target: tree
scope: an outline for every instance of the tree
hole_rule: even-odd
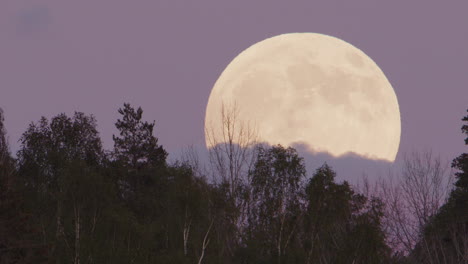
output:
[[[11,158],[6,140],[6,132],[4,126],[3,110],[0,107],[0,263],[47,263],[47,246],[34,240],[38,236],[37,227],[32,220],[31,214],[24,209],[24,201],[20,186],[16,180],[16,172],[13,158]]]
[[[459,260],[463,260],[464,262],[468,262],[468,153],[464,153],[453,160],[452,167],[458,170],[455,174],[457,180],[455,184],[455,190],[451,193],[450,201],[453,205],[452,211],[459,213],[455,216],[457,221],[455,225],[452,225],[452,239],[457,256]],[[465,136],[465,145],[468,145],[468,114],[461,120],[467,123],[463,125],[461,129]]]
[[[6,136],[6,130],[4,124],[4,118],[3,111],[0,107],[0,166],[6,163],[9,158],[9,151]]]
[[[285,148],[280,145],[269,148],[259,147],[256,162],[251,172],[252,184],[252,206],[249,219],[250,228],[250,240],[261,240],[264,246],[258,254],[264,254],[268,257],[275,258],[278,263],[281,263],[287,254],[287,251],[291,245],[298,228],[301,211],[301,207],[299,199],[300,187],[301,180],[305,177],[305,166],[303,160],[293,148]]]
[[[209,212],[209,188],[206,182],[201,178],[195,177],[192,168],[186,164],[176,163],[168,168],[167,172],[169,176],[167,188],[167,195],[163,202],[166,203],[167,211],[162,217],[164,218],[163,223],[165,231],[163,241],[167,241],[166,249],[174,256],[178,256],[179,262],[189,261],[194,263],[198,260],[196,256],[199,249],[199,244],[202,239],[199,231],[204,228],[211,220]]]
[[[38,124],[32,123],[21,138],[21,148],[18,153],[19,173],[34,198],[30,202],[30,207],[38,217],[42,230],[42,240],[52,245],[51,254],[58,262],[72,259],[75,264],[80,263],[81,244],[83,229],[83,213],[89,202],[93,201],[92,197],[99,196],[102,192],[92,192],[93,186],[99,182],[96,171],[100,168],[103,158],[102,145],[96,127],[96,120],[91,116],[76,112],[72,118],[62,114],[55,117],[50,122],[43,116]],[[55,203],[56,207],[50,205]]]
[[[212,170],[213,181],[218,185],[218,189],[222,189],[225,193],[221,199],[227,203],[225,209],[230,211],[225,211],[227,218],[222,218],[216,219],[221,222],[214,224],[221,229],[225,229],[225,235],[230,237],[224,237],[225,247],[231,257],[237,247],[246,226],[248,212],[250,205],[250,192],[251,180],[249,172],[253,165],[256,157],[256,150],[257,138],[255,129],[245,120],[239,120],[238,116],[239,110],[236,104],[228,105],[223,104],[220,110],[220,118],[218,127],[213,124],[205,124],[205,134],[207,142],[209,154],[209,159]]]
[[[118,111],[122,116],[115,124],[120,136],[113,136],[114,144],[114,149],[113,153],[114,159],[113,164],[118,175],[118,182],[122,198],[125,200],[128,205],[138,216],[140,220],[149,221],[157,214],[161,214],[164,209],[161,200],[164,195],[167,180],[165,174],[167,153],[162,146],[158,145],[158,139],[153,134],[155,122],[151,123],[142,120],[143,112],[140,106],[136,111],[130,104],[126,103]]]
[[[468,153],[464,153],[459,156],[453,160],[452,165],[452,167],[458,170],[455,174],[457,178],[455,185],[460,191],[468,192]],[[462,121],[467,122],[467,124],[462,125],[462,133],[464,133],[466,137],[465,140],[465,145],[468,145],[468,119],[468,115],[464,117],[463,116]]]
[[[381,224],[383,213],[383,203],[375,197],[368,197],[354,192],[351,187],[346,181],[340,184],[335,182],[335,172],[325,163],[322,167],[318,168],[305,187],[306,210],[305,214],[302,245],[306,253],[306,263],[382,263],[388,259],[389,254]]]
[[[327,259],[330,263],[339,245],[334,248],[328,248],[335,244],[330,236],[332,234],[337,237],[336,241],[343,242],[345,233],[342,229],[350,219],[351,214],[350,201],[353,194],[347,184],[339,185],[334,182],[335,176],[335,172],[326,164],[317,169],[317,170],[306,186],[305,191],[307,206],[305,220],[305,231],[304,244],[307,254],[307,263],[312,263],[321,258]]]
[[[210,162],[214,169],[214,180],[221,184],[228,184],[229,187],[228,194],[233,199],[237,199],[239,194],[239,189],[249,181],[248,177],[248,173],[254,162],[255,155],[256,135],[255,131],[248,122],[238,119],[238,108],[236,104],[227,106],[223,104],[220,110],[220,127],[213,127],[213,124],[206,124],[206,129],[205,134],[207,138],[209,149]]]
[[[162,146],[158,145],[158,139],[153,134],[155,123],[142,122],[143,109],[140,107],[136,110],[127,103],[125,103],[123,108],[118,109],[118,113],[122,115],[122,119],[118,119],[115,125],[119,131],[120,137],[113,135],[114,145],[114,154],[116,158],[128,167],[135,170],[143,167],[152,166],[160,166],[165,165],[167,153]]]
[[[421,231],[416,245],[410,255],[410,259],[414,260],[418,263],[468,263],[468,187],[467,183],[468,167],[468,154],[464,153],[453,160],[452,167],[457,170],[455,174],[456,181],[447,201],[425,224]],[[468,125],[462,125],[462,132],[468,136],[468,129]],[[468,122],[468,116],[464,116],[461,121]],[[468,145],[468,137],[465,139],[465,144]]]
[[[390,177],[383,179],[379,182],[379,197],[385,202],[385,212],[384,223],[388,234],[387,238],[387,242],[394,250],[406,255],[412,251],[420,239],[421,234],[426,226],[437,213],[448,197],[449,193],[451,189],[452,179],[448,166],[441,161],[440,157],[436,156],[430,151],[424,152],[415,152],[409,155],[405,155],[402,168],[396,179]]]

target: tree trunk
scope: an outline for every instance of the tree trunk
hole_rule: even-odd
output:
[[[205,253],[205,251],[210,241],[210,239],[208,237],[213,224],[214,220],[212,220],[208,229],[205,235],[202,246],[202,250],[201,255],[199,259],[198,264],[201,264],[203,260]]]
[[[185,217],[184,224],[183,237],[184,255],[185,256],[187,256],[188,252],[187,243],[188,245],[188,240],[190,232],[191,225],[192,219],[189,220],[187,208],[185,208]]]
[[[282,263],[281,262],[282,248],[281,249],[282,239],[283,232],[284,220],[284,216],[281,217],[281,222],[279,234],[277,245],[278,260],[278,264]]]
[[[80,210],[75,207],[75,255],[74,264],[79,264],[80,262]]]
[[[62,206],[60,199],[59,198],[57,202],[56,219],[56,227],[55,240],[51,252],[52,250],[52,255],[56,255],[57,250],[57,246],[59,242],[60,236],[62,234],[63,234],[62,226],[61,222],[62,222],[61,218]],[[60,263],[58,257],[57,259],[57,263]]]

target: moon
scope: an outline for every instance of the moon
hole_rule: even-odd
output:
[[[220,114],[223,105],[236,105],[238,110],[236,121],[254,123],[259,137],[265,143],[289,146],[296,144],[304,144],[312,153],[325,152],[335,157],[353,153],[368,159],[394,161],[399,148],[401,129],[400,111],[396,94],[388,79],[375,62],[362,51],[349,43],[331,36],[315,33],[289,33],[266,39],[251,46],[235,57],[218,78],[211,92],[206,109],[205,124],[205,135],[207,148],[213,147],[208,139],[208,130],[220,134],[223,126]]]

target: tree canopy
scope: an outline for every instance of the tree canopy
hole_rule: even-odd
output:
[[[242,131],[244,145],[222,144],[211,150],[211,170],[201,170],[193,159],[167,162],[168,154],[155,134],[155,122],[143,121],[143,110],[126,103],[118,111],[120,117],[115,124],[120,134],[113,136],[114,148],[109,151],[104,150],[94,117],[77,111],[71,116],[61,113],[49,119],[45,117],[29,125],[20,140],[21,146],[15,158],[10,155],[4,123],[4,115],[0,108],[0,263],[240,263],[468,263],[468,153],[463,153],[451,162],[457,178],[447,200],[442,206],[441,195],[433,193],[443,176],[438,163],[434,166],[415,160],[406,164],[414,170],[402,171],[404,190],[385,188],[365,191],[345,181],[337,181],[336,172],[327,164],[320,165],[311,175],[307,173],[303,159],[293,147],[257,145],[249,131]],[[415,232],[406,250],[401,252],[403,239],[392,239],[408,231]],[[467,136],[464,143],[468,146],[468,115],[463,118],[462,132]],[[413,228],[401,228],[405,224],[417,221],[421,224]],[[417,200],[408,202],[401,201],[405,196]],[[432,212],[418,214],[429,207]],[[229,138],[237,136],[228,132]],[[422,215],[424,219],[414,219]]]

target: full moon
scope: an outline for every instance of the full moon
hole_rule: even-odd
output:
[[[399,148],[401,129],[400,113],[397,97],[390,83],[382,71],[372,59],[359,49],[344,41],[331,36],[314,33],[291,33],[273,37],[254,44],[235,57],[222,73],[212,89],[206,109],[205,124],[206,144],[208,148],[213,147],[208,139],[208,131],[222,134],[223,124],[221,117],[222,106],[237,105],[237,122],[247,122],[254,124],[259,138],[263,142],[288,146],[295,144],[304,144],[312,153],[325,152],[335,157],[339,157],[351,153],[370,159],[394,161]]]

